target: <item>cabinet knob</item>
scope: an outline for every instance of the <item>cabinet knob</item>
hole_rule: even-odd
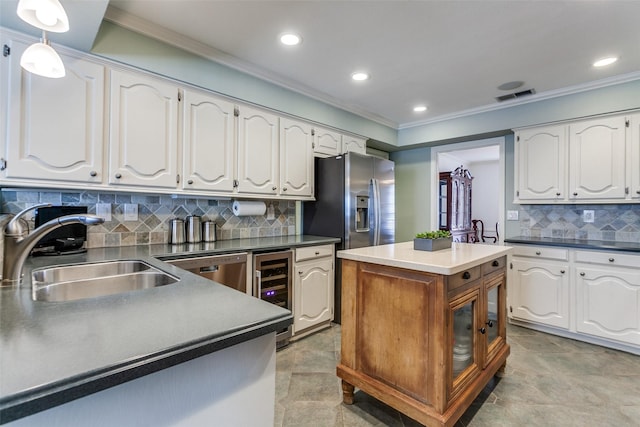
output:
[[[119,173],[116,173],[115,176],[116,179],[119,179],[123,176]]]
[[[285,191],[286,193],[287,189],[286,186],[285,188],[284,186],[283,191]]]
[[[492,263],[493,268],[494,267],[498,267],[499,265],[499,264],[498,260],[494,260]]]
[[[537,255],[541,255],[541,252],[540,251],[536,251],[535,254]]]
[[[493,327],[494,325],[493,320],[488,320],[490,321],[486,322],[486,325],[490,327]]]
[[[640,190],[638,190],[637,189],[636,194],[640,194]]]
[[[560,270],[561,275],[562,274],[565,274],[565,270]]]
[[[479,329],[479,331],[481,334],[485,334],[486,332],[486,328],[483,327]]]
[[[95,171],[91,171],[90,174],[91,177],[93,177],[97,176],[97,172]]]
[[[613,262],[616,260],[613,258],[609,258],[608,260],[609,262]]]
[[[562,193],[558,192],[557,191],[556,196],[560,196],[561,194]]]
[[[272,191],[276,191],[277,189],[276,185],[275,187],[274,185],[272,188]]]
[[[189,180],[186,182],[190,185],[193,184],[193,180],[189,179],[191,180]]]
[[[580,276],[585,276],[585,274],[586,273],[582,272],[581,271]]]
[[[321,253],[319,251],[315,251],[315,255],[317,256]]]
[[[577,196],[578,194],[579,193],[575,192],[574,191],[573,196]]]
[[[471,276],[469,272],[467,271],[465,271],[462,276],[463,280],[464,278],[465,280],[470,278]]]

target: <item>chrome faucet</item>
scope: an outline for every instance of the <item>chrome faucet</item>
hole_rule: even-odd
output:
[[[104,222],[104,218],[93,215],[69,215],[56,218],[49,221],[35,229],[30,233],[25,228],[20,221],[22,216],[27,212],[33,209],[51,206],[50,204],[39,204],[25,209],[14,216],[4,229],[4,256],[3,265],[2,286],[12,286],[19,285],[21,280],[21,273],[24,262],[32,249],[45,234],[64,225],[75,223],[79,223],[87,225],[97,225]]]

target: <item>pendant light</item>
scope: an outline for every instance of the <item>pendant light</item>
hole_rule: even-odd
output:
[[[57,78],[64,77],[66,73],[63,62],[57,52],[52,48],[50,43],[46,36],[46,31],[59,32],[65,32],[69,30],[69,25],[68,18],[64,9],[58,0],[20,0],[17,9],[17,15],[26,22],[34,26],[43,30],[40,43],[35,43],[25,50],[21,58],[20,64],[26,70],[32,73],[46,77],[53,78]]]

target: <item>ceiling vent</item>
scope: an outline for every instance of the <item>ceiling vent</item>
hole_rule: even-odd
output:
[[[526,90],[509,94],[504,95],[494,98],[499,102],[500,102],[513,99],[521,98],[521,97],[530,95],[535,94],[535,89],[528,89],[530,90]]]

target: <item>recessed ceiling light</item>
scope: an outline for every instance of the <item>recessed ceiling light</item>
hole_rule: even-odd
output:
[[[609,65],[617,61],[619,59],[616,57],[606,57],[608,58],[603,58],[593,63],[593,66],[596,67],[601,67]]]
[[[355,72],[351,74],[351,78],[356,81],[362,81],[367,80],[371,77],[370,76],[368,73],[364,72]]]
[[[423,105],[417,105],[419,106],[415,106],[413,109],[414,112],[423,112],[427,110],[427,107]]]
[[[293,46],[298,45],[302,42],[302,38],[298,35],[294,33],[285,33],[280,36],[280,40],[282,44],[289,46]]]

